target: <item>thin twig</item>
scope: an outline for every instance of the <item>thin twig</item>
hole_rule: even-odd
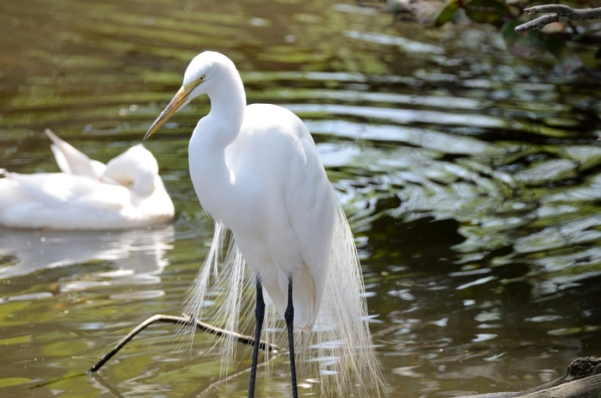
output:
[[[253,346],[255,339],[252,337],[215,327],[200,321],[186,314],[182,317],[157,314],[151,317],[140,324],[126,336],[108,353],[104,356],[91,368],[86,372],[91,375],[97,371],[124,346],[139,333],[151,324],[158,322],[163,322],[175,324],[187,325],[191,326],[195,324],[198,329],[215,335],[220,337],[231,338],[235,339],[244,344]],[[274,344],[260,341],[259,345],[259,349],[275,352],[279,351],[279,347]]]
[[[601,8],[578,9],[574,9],[562,4],[537,5],[526,9],[523,11],[528,14],[545,13],[552,13],[552,14],[539,17],[526,23],[520,25],[515,28],[516,33],[523,32],[529,30],[539,30],[551,23],[561,21],[571,21],[597,19],[601,18]]]

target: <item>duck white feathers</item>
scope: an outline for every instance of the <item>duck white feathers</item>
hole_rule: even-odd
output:
[[[168,222],[174,217],[174,206],[158,173],[158,163],[152,154],[140,144],[134,146],[105,164],[91,159],[57,136],[47,129],[46,133],[53,143],[51,147],[62,173],[39,173],[27,175],[3,171],[4,177],[0,179],[0,225],[13,228],[72,230],[106,230],[135,228]]]

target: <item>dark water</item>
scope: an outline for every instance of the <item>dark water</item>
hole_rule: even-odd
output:
[[[224,51],[241,69],[249,101],[283,104],[301,116],[314,134],[320,154],[347,210],[362,257],[376,344],[393,397],[432,397],[526,389],[561,375],[569,362],[577,356],[599,355],[601,274],[601,148],[597,142],[601,89],[596,81],[554,74],[552,60],[517,61],[506,53],[498,33],[485,27],[448,27],[438,29],[406,23],[390,26],[391,16],[355,6],[353,2],[297,1],[96,1],[4,0],[0,6],[0,167],[19,172],[57,171],[43,130],[48,127],[91,157],[105,162],[139,140],[179,85],[188,62],[202,49]],[[195,121],[209,109],[206,98],[187,107],[145,145],[156,155],[178,215],[171,226],[140,231],[89,233],[28,232],[0,229],[0,394],[4,397],[97,397],[124,396],[147,397],[245,396],[246,372],[220,385],[213,355],[206,352],[214,340],[199,334],[189,363],[174,356],[173,325],[156,326],[146,331],[100,371],[98,378],[68,377],[83,372],[135,325],[155,313],[178,314],[186,290],[207,253],[214,225],[198,206],[187,172],[187,142]],[[276,359],[274,380],[259,383],[264,396],[289,396],[285,361]],[[301,396],[317,396],[317,389],[304,380]],[[249,350],[241,348],[239,371],[247,370]],[[28,390],[33,384],[61,378],[65,380]]]

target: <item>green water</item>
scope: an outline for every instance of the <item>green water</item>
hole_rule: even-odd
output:
[[[391,16],[344,1],[144,1],[4,0],[0,6],[0,168],[25,173],[58,171],[43,131],[47,127],[91,157],[105,162],[137,142],[180,85],[185,68],[194,55],[207,48],[224,52],[235,61],[246,84],[248,102],[270,102],[286,106],[302,117],[314,135],[320,155],[346,209],[361,254],[374,336],[391,397],[431,397],[527,389],[561,375],[571,359],[600,354],[601,234],[601,146],[597,143],[601,90],[597,81],[554,74],[552,60],[518,61],[506,53],[498,33],[489,28],[447,26],[441,29],[406,23],[391,25]],[[78,376],[137,324],[157,313],[180,314],[183,298],[209,248],[214,225],[195,200],[187,169],[187,142],[197,119],[209,110],[206,98],[183,109],[146,146],[157,157],[164,180],[177,208],[173,225],[139,231],[88,233],[0,230],[0,397],[244,397],[248,382],[249,348],[240,348],[239,375],[221,384],[210,337],[197,333],[193,354],[186,360],[175,355],[174,326],[161,324],[145,331],[94,377]],[[259,382],[261,396],[289,397],[286,358],[276,358],[274,377]],[[313,380],[302,380],[301,396],[319,396]],[[59,379],[56,383],[29,389],[33,385]]]

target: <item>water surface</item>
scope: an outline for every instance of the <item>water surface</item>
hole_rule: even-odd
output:
[[[5,0],[0,9],[0,168],[25,173],[58,171],[43,131],[47,127],[91,157],[105,162],[137,142],[180,85],[186,65],[202,49],[219,50],[233,59],[243,75],[249,103],[268,102],[284,105],[302,117],[314,135],[320,155],[347,211],[361,254],[375,341],[392,397],[431,397],[528,389],[561,375],[572,358],[599,355],[601,243],[601,148],[597,142],[601,91],[596,81],[554,74],[551,60],[518,61],[506,53],[498,33],[488,27],[450,26],[439,29],[405,23],[391,24],[391,16],[347,2],[297,1],[95,1]],[[81,233],[0,230],[0,395],[8,397],[107,397],[111,396],[178,397],[245,397],[249,350],[240,348],[239,374],[222,384],[211,352],[212,338],[198,333],[192,357],[187,361],[174,355],[174,326],[166,325],[149,328],[99,372],[98,377],[77,377],[136,325],[155,313],[180,314],[184,294],[208,251],[214,225],[195,200],[187,169],[187,142],[197,119],[209,110],[206,98],[183,109],[145,146],[155,154],[178,213],[172,225],[134,231]],[[289,397],[286,360],[278,357],[273,378],[259,382],[264,396]],[[319,396],[314,380],[302,380],[301,396]],[[33,389],[28,387],[57,378],[62,381]]]

